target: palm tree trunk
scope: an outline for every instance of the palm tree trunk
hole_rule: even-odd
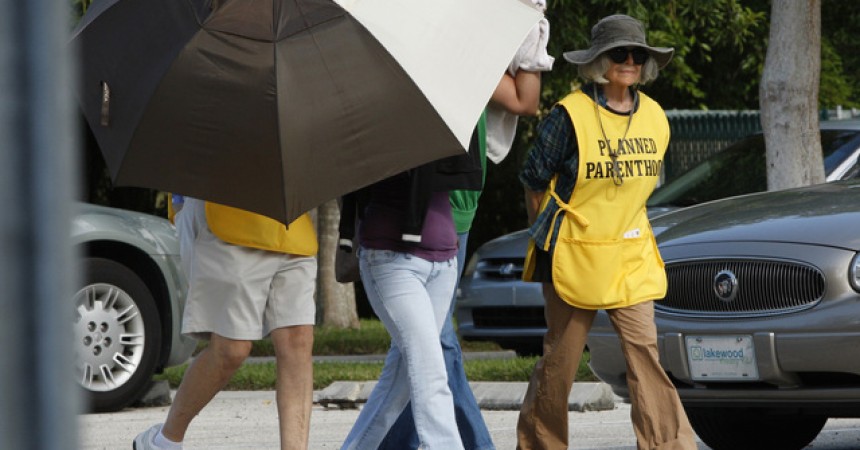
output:
[[[339,283],[335,278],[335,259],[338,242],[338,228],[340,212],[337,200],[331,200],[317,207],[317,226],[319,243],[317,288],[318,324],[342,328],[359,328],[355,297],[354,283]]]

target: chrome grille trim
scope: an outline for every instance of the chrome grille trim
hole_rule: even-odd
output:
[[[476,271],[482,278],[502,280],[521,280],[524,268],[524,258],[486,258],[479,261],[476,267]]]
[[[662,313],[690,317],[729,317],[733,318],[767,316],[794,312],[811,308],[820,302],[825,292],[825,278],[823,272],[813,266],[795,261],[733,258],[729,259],[704,259],[677,261],[667,264],[666,268],[669,285],[667,295],[663,300],[655,302],[655,308]],[[732,301],[723,301],[716,295],[714,277],[720,272],[728,269],[736,276],[738,283],[738,294]]]

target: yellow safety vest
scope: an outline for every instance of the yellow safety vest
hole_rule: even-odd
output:
[[[551,200],[559,205],[558,214],[564,214],[552,256],[552,275],[555,288],[561,298],[573,306],[585,309],[614,309],[665,297],[667,283],[663,261],[660,256],[646,212],[645,204],[659,179],[663,158],[669,142],[670,130],[664,111],[656,102],[639,92],[639,106],[625,135],[629,116],[615,114],[602,107],[598,109],[606,136],[605,140],[598,121],[593,100],[581,91],[576,91],[559,102],[567,111],[574,126],[579,152],[578,176],[571,196],[566,202],[554,192],[554,179],[546,193],[541,209]],[[624,184],[616,186],[611,176],[612,164],[607,147],[617,151]],[[550,230],[547,240],[541,247],[547,250],[554,230]],[[530,242],[529,261],[534,259],[534,242]]]
[[[236,245],[276,252],[292,254],[302,256],[314,256],[318,250],[318,242],[315,230],[309,214],[305,213],[295,220],[287,227],[280,222],[265,216],[240,209],[206,201],[205,206],[207,222],[211,232],[217,237],[225,242]],[[173,214],[171,205],[168,214],[172,221]]]

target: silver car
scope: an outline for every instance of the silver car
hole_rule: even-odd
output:
[[[680,176],[657,188],[647,201],[649,217],[655,217],[661,213],[717,199],[767,190],[765,151],[764,137],[760,132],[740,140],[696,165]],[[858,159],[860,152],[860,121],[856,120],[840,120],[820,122],[820,136],[826,181],[833,181],[857,177]]]
[[[543,300],[539,284],[522,282],[521,277],[528,238],[526,231],[522,230],[486,243],[475,252],[466,267],[459,288],[455,312],[460,336],[468,340],[490,340],[523,354],[539,354],[546,326],[543,316]],[[766,190],[766,172],[764,140],[758,133],[741,140],[696,166],[688,172],[656,189],[648,201],[648,215],[653,218],[672,210],[716,199]],[[856,178],[860,169],[860,120],[821,122],[821,141],[827,181]]]
[[[186,282],[179,268],[179,246],[175,228],[164,218],[123,210],[81,203],[72,222],[71,239],[79,253],[81,285],[72,297],[75,310],[74,323],[75,377],[86,392],[90,411],[115,411],[130,405],[144,395],[151,384],[152,376],[167,367],[181,364],[188,359],[196,346],[196,342],[181,335],[180,328],[186,292]]]
[[[690,207],[652,220],[667,270],[670,285],[666,298],[654,303],[661,363],[676,386],[696,432],[712,449],[801,449],[814,439],[829,417],[860,417],[860,180],[822,184],[805,188],[734,197]],[[616,335],[606,314],[598,314],[588,339],[592,371],[622,397],[627,397],[626,366]]]

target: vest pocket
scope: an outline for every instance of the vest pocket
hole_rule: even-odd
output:
[[[586,309],[608,309],[626,306],[655,298],[655,290],[660,290],[660,285],[665,286],[665,276],[660,258],[656,255],[651,235],[614,240],[584,240],[560,236],[556,243],[552,261],[553,282],[560,297],[574,306]]]

